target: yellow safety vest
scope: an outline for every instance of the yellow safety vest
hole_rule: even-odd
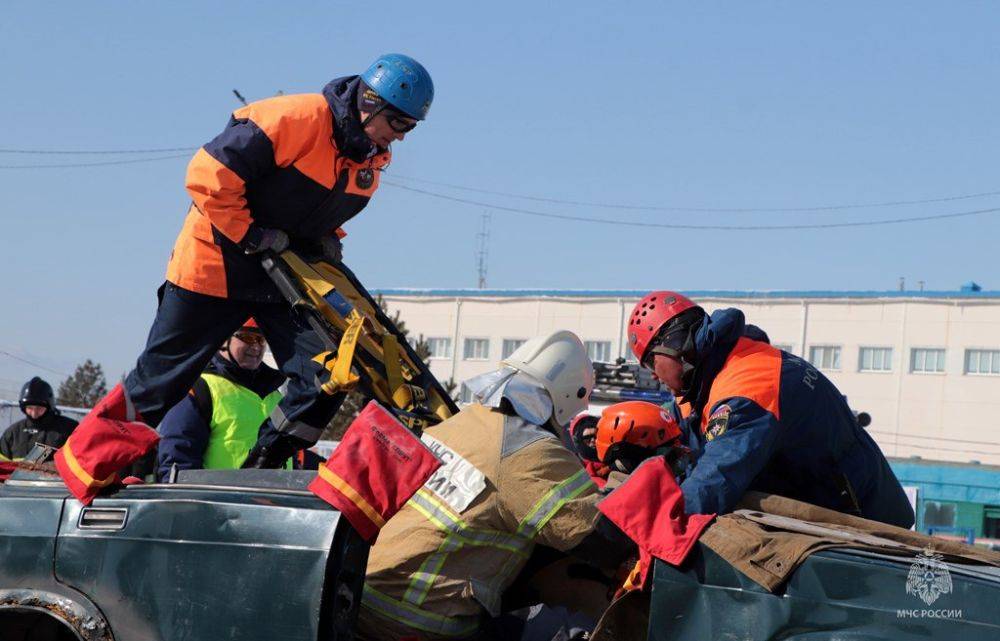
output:
[[[200,376],[207,383],[212,399],[212,415],[210,421],[211,434],[203,458],[203,468],[208,469],[237,469],[243,464],[250,450],[256,442],[260,425],[270,414],[282,397],[281,392],[275,391],[262,398],[251,390],[216,374],[204,373]]]

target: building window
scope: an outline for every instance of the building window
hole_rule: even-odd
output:
[[[503,339],[502,346],[502,359],[508,358],[512,353],[526,342],[525,339]]]
[[[859,353],[859,371],[866,372],[886,372],[891,371],[892,352],[892,348],[874,347],[861,347]]]
[[[466,360],[487,360],[489,356],[489,340],[482,338],[465,338],[464,345],[463,358]]]
[[[955,525],[955,504],[946,502],[926,501],[923,504],[923,525],[924,529],[933,527],[942,528],[953,528]]]
[[[442,359],[451,358],[452,354],[452,343],[450,338],[446,337],[430,337],[426,339],[429,352],[429,358]]]
[[[1000,374],[1000,350],[966,349],[965,364],[965,374]]]
[[[810,346],[809,360],[813,365],[822,369],[835,370],[839,370],[841,366],[841,346]]]
[[[916,373],[940,373],[945,371],[945,349],[940,349],[915,348],[911,350],[911,366],[910,371]]]
[[[996,539],[1000,537],[1000,506],[994,506],[986,505],[984,512],[983,537]]]
[[[611,345],[610,341],[585,341],[584,343],[588,356],[592,362],[611,362]]]
[[[776,349],[793,354],[794,353],[792,344],[782,344],[780,343],[771,345]]]

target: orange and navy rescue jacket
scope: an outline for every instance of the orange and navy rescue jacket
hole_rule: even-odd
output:
[[[289,233],[292,248],[314,252],[322,236],[331,234],[363,209],[378,187],[380,170],[390,162],[390,151],[376,148],[362,130],[355,100],[359,79],[355,76],[333,80],[321,93],[280,96],[255,102],[235,111],[224,131],[197,152],[187,168],[186,187],[193,201],[168,263],[166,279],[179,287],[211,296],[246,300],[279,301],[281,297],[260,266],[260,256],[246,255],[242,247],[258,243],[263,228],[277,228]]]
[[[822,373],[798,357],[747,336],[743,313],[735,308],[714,312],[695,333],[695,348],[699,356],[692,380],[681,407],[690,448],[697,458],[681,486],[687,514],[729,513],[748,489],[772,493],[907,528],[914,523],[914,513],[900,485],[876,443],[858,424],[843,395]]]

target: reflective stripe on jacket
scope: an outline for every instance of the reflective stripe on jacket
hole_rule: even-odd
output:
[[[474,404],[453,417],[425,431],[431,447],[444,465],[382,530],[369,558],[362,616],[381,616],[401,623],[425,636],[462,637],[475,633],[483,616],[499,614],[501,597],[524,566],[536,542],[565,552],[579,544],[592,529],[598,518],[598,490],[576,458],[553,434],[539,427]]]
[[[262,228],[278,228],[288,233],[294,249],[314,248],[320,240],[360,212],[378,187],[380,170],[390,162],[390,152],[376,150],[361,129],[354,103],[359,78],[351,77],[332,81],[322,93],[280,96],[255,102],[236,110],[224,131],[197,152],[187,168],[186,187],[193,200],[167,266],[167,280],[187,290],[214,296],[251,300],[282,300],[259,264],[259,256],[246,256],[239,243],[258,239]]]
[[[237,469],[243,464],[250,450],[256,442],[260,425],[270,414],[282,397],[281,392],[275,391],[262,398],[252,391],[218,375],[203,373],[201,378],[206,382],[213,400],[209,441],[204,453],[203,464],[204,469]]]

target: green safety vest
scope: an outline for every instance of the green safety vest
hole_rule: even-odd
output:
[[[252,391],[219,375],[204,373],[200,376],[207,383],[212,399],[212,414],[210,422],[210,437],[203,459],[203,468],[208,469],[239,469],[257,440],[260,425],[271,413],[282,397],[281,392],[275,391],[262,398]],[[290,460],[286,467],[291,465]]]

